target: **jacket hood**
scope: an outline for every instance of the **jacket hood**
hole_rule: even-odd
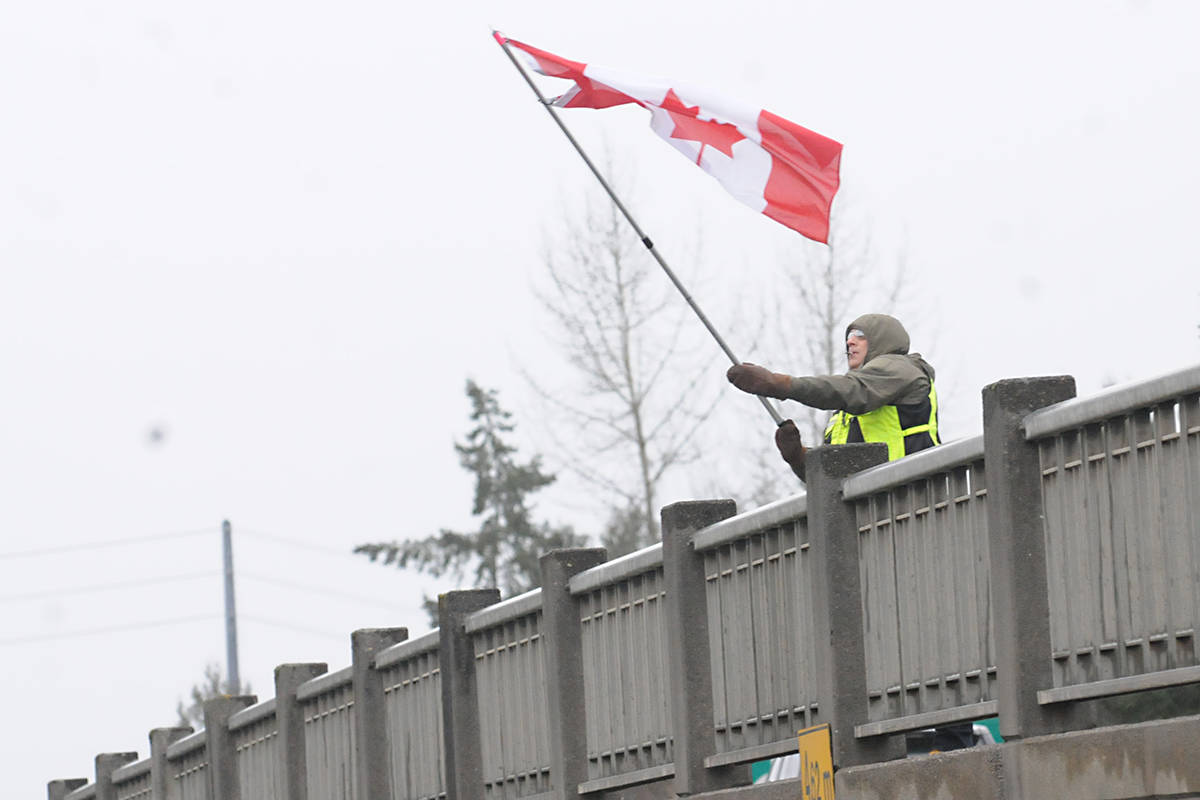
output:
[[[865,314],[855,319],[846,327],[846,337],[849,338],[849,332],[854,329],[860,330],[865,334],[868,344],[868,348],[864,364],[881,355],[890,354],[906,355],[909,351],[910,340],[908,334],[900,322],[892,316],[884,314]]]
[[[901,323],[891,315],[874,313],[862,315],[850,323],[846,329],[847,338],[851,329],[861,330],[867,338],[868,348],[864,361],[864,365],[879,356],[892,354],[905,356],[927,375],[931,381],[934,377],[934,369],[918,354],[909,354],[910,340],[909,335]]]

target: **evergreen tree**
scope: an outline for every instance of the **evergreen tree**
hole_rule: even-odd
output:
[[[462,580],[469,571],[474,588],[497,587],[507,597],[540,585],[539,555],[552,549],[582,545],[583,540],[568,527],[558,527],[532,520],[529,496],[554,482],[555,476],[543,471],[539,456],[520,464],[516,459],[516,449],[505,440],[516,429],[509,412],[500,407],[495,390],[485,390],[469,379],[465,388],[472,407],[470,418],[473,425],[464,443],[454,444],[463,468],[474,475],[475,487],[472,514],[480,519],[479,529],[465,533],[442,528],[438,533],[416,540],[360,544],[353,551],[367,556],[370,560],[417,570],[438,578],[448,574]],[[427,598],[426,606],[435,616],[437,607]]]

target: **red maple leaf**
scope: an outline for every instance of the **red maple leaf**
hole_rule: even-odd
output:
[[[729,157],[733,158],[732,145],[745,138],[734,124],[698,119],[699,106],[687,107],[675,93],[673,89],[669,89],[660,107],[669,114],[675,126],[670,136],[677,139],[694,141],[700,143],[701,147],[695,163],[699,164],[705,146],[712,146]]]

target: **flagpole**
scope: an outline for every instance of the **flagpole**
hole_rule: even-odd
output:
[[[497,31],[493,30],[493,36],[551,117],[582,159],[616,206],[632,227],[643,244],[657,262],[714,339],[733,364],[742,364],[717,331],[655,247],[651,239],[647,236],[576,139],[559,116],[551,103],[544,95],[513,53],[506,39]],[[760,401],[777,426],[785,421],[773,404],[766,397],[758,396]]]

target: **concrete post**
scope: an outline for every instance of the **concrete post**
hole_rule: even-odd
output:
[[[604,562],[607,556],[604,548],[581,548],[552,551],[540,557],[543,613],[541,631],[547,685],[550,755],[550,775],[552,800],[578,800],[578,786],[588,778],[586,711],[584,700],[582,642],[578,602],[569,592],[569,580],[574,575]]]
[[[736,504],[731,500],[677,502],[662,509],[661,520],[667,638],[667,677],[673,726],[674,790],[677,795],[689,795],[750,783],[748,767],[734,766],[708,769],[704,760],[715,753],[716,744],[704,560],[692,547],[692,536],[697,531],[736,514]]]
[[[76,789],[86,785],[89,781],[85,778],[74,778],[70,779],[58,779],[48,782],[47,787],[47,792],[48,800],[63,800],[70,793]]]
[[[807,455],[807,515],[810,545],[809,554],[813,584],[813,609],[818,687],[819,719],[830,724],[834,764],[839,768],[905,757],[904,737],[894,735],[856,739],[854,726],[867,721],[868,706],[859,557],[858,527],[853,506],[842,499],[843,478],[887,461],[887,446],[878,442],[813,448]]]
[[[373,660],[377,653],[408,638],[407,628],[362,629],[353,631],[351,635],[352,663],[352,680],[354,699],[354,721],[356,741],[355,765],[358,781],[358,797],[362,800],[391,800],[389,757],[387,746],[387,720],[382,675],[374,669]]]
[[[274,671],[275,701],[283,782],[281,800],[307,800],[307,766],[304,736],[304,719],[297,693],[300,685],[329,671],[326,663],[297,663],[278,665]]]
[[[216,800],[240,800],[240,785],[237,779],[234,741],[228,726],[229,718],[237,712],[254,704],[258,699],[251,695],[223,696],[207,700],[203,704],[210,796]]]
[[[1050,632],[1042,480],[1038,448],[1024,439],[1023,419],[1029,412],[1076,396],[1074,379],[1069,376],[1002,380],[983,388],[984,442],[987,473],[989,548],[997,674],[996,690],[1001,733],[1007,740],[1065,730],[1073,713],[1069,704],[1044,708],[1037,703],[1037,691],[1052,686]]]
[[[117,800],[116,788],[113,784],[112,777],[113,771],[126,764],[137,760],[137,752],[99,753],[95,758],[95,800]]]
[[[466,618],[474,612],[499,601],[500,591],[493,589],[456,590],[438,596],[439,625],[439,657],[443,713],[444,763],[447,800],[484,800],[479,712],[475,675],[475,659],[471,640],[464,627]]]
[[[192,733],[194,729],[190,727],[173,727],[152,729],[149,733],[151,772],[151,800],[167,800],[168,782],[168,768],[166,755],[167,749],[172,743]]]

